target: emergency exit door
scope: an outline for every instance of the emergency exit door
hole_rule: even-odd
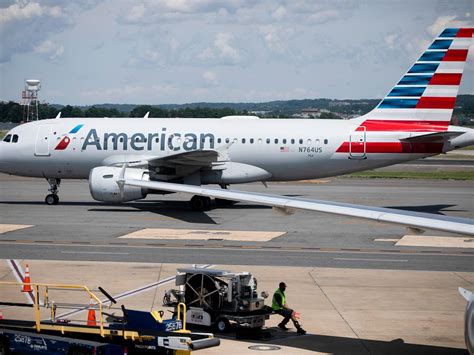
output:
[[[356,130],[352,132],[350,136],[349,151],[349,159],[366,159],[366,130],[365,126],[359,126]]]
[[[35,155],[38,156],[50,156],[51,132],[51,126],[49,125],[42,125],[38,127],[38,128],[35,146]]]

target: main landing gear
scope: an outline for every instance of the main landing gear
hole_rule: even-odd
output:
[[[196,195],[191,198],[190,202],[190,206],[193,211],[206,211],[210,209],[211,207],[211,200],[209,197]]]
[[[47,180],[49,184],[50,187],[49,187],[48,191],[52,192],[45,197],[45,203],[48,205],[57,205],[59,201],[59,199],[58,195],[57,195],[61,180],[60,179],[52,178],[48,178]]]

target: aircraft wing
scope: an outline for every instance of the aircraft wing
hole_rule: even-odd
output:
[[[309,199],[288,197],[259,193],[213,188],[156,181],[147,181],[132,179],[124,179],[122,178],[117,181],[120,187],[121,184],[171,192],[179,192],[236,201],[248,202],[266,205],[278,208],[284,211],[290,211],[293,209],[300,209],[341,215],[402,225],[413,228],[422,229],[431,229],[467,235],[474,235],[474,220],[469,219],[435,215],[424,213],[385,208],[319,200],[313,200]]]
[[[153,166],[166,165],[179,165],[202,166],[209,166],[215,163],[219,160],[219,152],[212,150],[196,150],[194,151],[186,152],[163,157],[148,160],[149,165]]]

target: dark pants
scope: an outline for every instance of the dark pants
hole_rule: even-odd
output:
[[[275,312],[285,318],[281,322],[282,325],[286,325],[290,320],[293,313],[293,310],[291,309],[284,308],[280,309]],[[298,322],[294,320],[293,321],[293,322],[296,328],[299,328],[300,326]]]

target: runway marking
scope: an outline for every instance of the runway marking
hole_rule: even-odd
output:
[[[13,259],[8,259],[6,262],[13,274],[18,283],[23,283],[24,281],[24,272],[21,265],[17,260]],[[29,304],[34,304],[35,300],[35,297],[32,290],[31,292],[23,292]],[[41,302],[41,297],[40,299],[40,304]]]
[[[33,225],[25,225],[7,224],[0,224],[0,234],[2,234],[18,230],[28,228],[33,227]]]
[[[390,239],[392,238],[377,238],[373,240],[376,242],[395,242],[395,243],[399,241],[400,239],[398,238],[394,239],[396,238]]]
[[[386,262],[408,262],[408,260],[402,259],[385,259],[363,258],[332,258],[335,260],[355,261],[367,261]]]
[[[61,246],[73,248],[73,247],[88,248],[114,248],[118,249],[128,248],[147,249],[151,248],[158,249],[173,249],[180,250],[186,248],[192,248],[204,250],[211,250],[216,249],[232,251],[239,250],[265,252],[274,252],[321,253],[371,254],[404,255],[437,255],[463,257],[473,257],[474,251],[463,251],[425,250],[408,250],[386,249],[356,249],[305,247],[277,246],[255,245],[257,246],[224,244],[189,244],[185,243],[181,244],[157,243],[103,243],[97,242],[89,244],[74,244],[69,241],[41,241],[0,239],[0,245],[19,245],[23,246],[34,245],[37,247],[45,247],[49,245]]]
[[[219,240],[242,241],[249,241],[266,242],[285,234],[287,232],[275,231],[243,231],[221,230],[207,230],[183,229],[145,228],[120,237],[118,239],[150,239],[161,240],[165,239],[182,240]]]
[[[90,251],[92,252],[80,251],[61,251],[62,254],[103,254],[110,255],[128,255],[131,253],[121,252],[98,252]]]
[[[411,246],[432,247],[455,248],[474,248],[474,238],[464,237],[444,237],[432,236],[406,235],[398,241],[394,246]]]

